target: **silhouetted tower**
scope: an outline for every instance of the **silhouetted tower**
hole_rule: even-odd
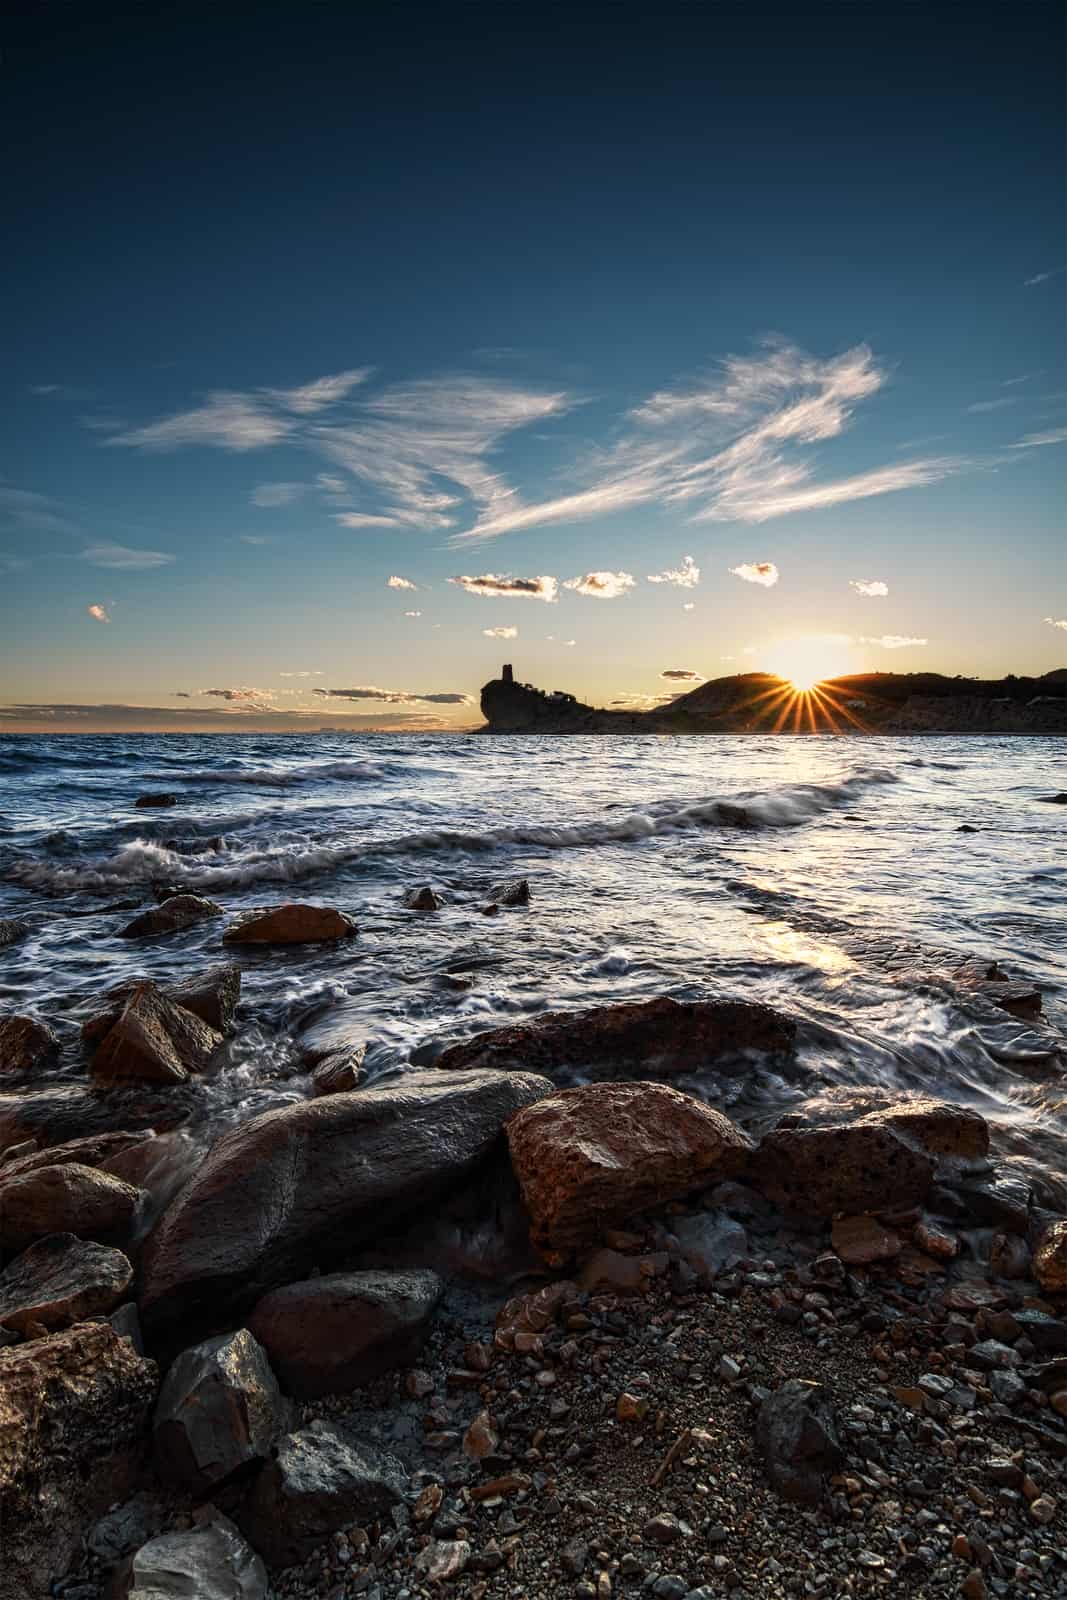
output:
[[[512,664],[504,664],[502,670],[502,681],[506,684],[513,684],[513,671]]]

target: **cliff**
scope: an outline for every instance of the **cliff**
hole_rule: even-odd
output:
[[[1036,678],[1011,675],[1001,680],[952,678],[937,673],[852,675],[824,682],[809,694],[798,694],[784,680],[766,672],[736,675],[709,681],[663,705],[646,711],[600,709],[584,703],[564,691],[548,691],[514,681],[508,666],[503,676],[486,684],[480,693],[486,733],[591,734],[632,733],[760,733],[783,732],[1038,734],[1067,734],[1067,669],[1059,669]]]

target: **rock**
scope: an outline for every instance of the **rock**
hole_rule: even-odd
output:
[[[139,796],[135,802],[136,808],[162,808],[173,807],[178,804],[177,796],[170,793],[147,793]]]
[[[41,1149],[51,1149],[85,1136],[140,1129],[145,1139],[153,1132],[175,1128],[188,1119],[197,1104],[191,1084],[148,1084],[128,1079],[119,1095],[104,1084],[84,1084],[66,1080],[19,1095],[0,1095],[0,1151],[33,1140]]]
[[[160,904],[137,917],[120,931],[123,938],[137,938],[164,935],[178,932],[224,914],[223,908],[211,900],[192,894],[179,894],[166,899]]]
[[[530,884],[526,878],[507,881],[493,886],[489,892],[492,901],[503,907],[515,907],[529,905],[531,898]]]
[[[539,1249],[565,1251],[595,1240],[606,1225],[624,1221],[644,1209],[731,1175],[751,1147],[745,1135],[717,1111],[664,1085],[649,1083],[596,1084],[562,1091],[520,1110],[505,1128],[512,1162],[532,1225],[530,1234]]]
[[[106,1173],[72,1162],[41,1167],[10,1177],[5,1173],[0,1181],[0,1245],[1,1249],[18,1251],[47,1235],[64,1234],[105,1242],[122,1240],[129,1234],[144,1192]]]
[[[361,1045],[330,1052],[318,1062],[311,1073],[311,1088],[314,1095],[326,1095],[352,1091],[358,1087],[363,1078],[363,1063],[366,1052],[366,1045]]]
[[[792,1020],[764,1005],[730,1000],[683,1002],[663,996],[646,1002],[598,1007],[583,1011],[549,1013],[528,1024],[508,1024],[447,1047],[434,1058],[437,1068],[486,1067],[533,1070],[560,1082],[667,1078],[711,1067],[720,1072],[743,1074],[755,1053],[781,1059],[791,1053],[796,1029]]]
[[[28,1600],[51,1593],[51,1581],[66,1572],[78,1552],[82,1531],[116,1500],[126,1498],[142,1465],[142,1440],[157,1387],[157,1369],[107,1324],[83,1324],[0,1351],[0,1522],[3,1550],[0,1590],[5,1598],[22,1595]]]
[[[465,1540],[434,1539],[419,1552],[415,1559],[415,1567],[428,1582],[444,1582],[457,1576],[465,1570],[471,1558],[471,1545]]]
[[[348,1392],[395,1368],[413,1363],[424,1345],[443,1288],[440,1278],[430,1270],[415,1269],[394,1271],[382,1270],[329,1274],[274,1290],[259,1301],[248,1320],[248,1327],[263,1346],[286,1391],[301,1398]]]
[[[894,1257],[901,1252],[902,1242],[898,1234],[869,1215],[836,1218],[832,1223],[831,1234],[832,1247],[841,1260],[850,1265],[865,1265]]]
[[[640,1293],[646,1281],[639,1259],[607,1248],[595,1250],[581,1265],[578,1276],[578,1286],[584,1291],[590,1293],[609,1293],[632,1294]]]
[[[352,1094],[332,1095],[279,1108],[249,1120],[218,1141],[163,1215],[146,1245],[140,1306],[147,1337],[173,1336],[184,1326],[206,1334],[226,1325],[226,1318],[250,1308],[269,1289],[304,1278],[312,1262],[327,1267],[365,1241],[378,1238],[385,1217],[392,1223],[424,1209],[473,1174],[498,1146],[501,1127],[513,1112],[551,1091],[547,1082],[531,1075],[488,1072],[446,1073],[414,1073]]]
[[[123,1157],[146,1143],[145,1131],[92,1134],[41,1150],[32,1141],[25,1153],[19,1154],[17,1146],[7,1151],[0,1165],[0,1181],[47,1167],[72,1163],[121,1175],[125,1165]]]
[[[989,1130],[984,1118],[967,1107],[917,1094],[891,1092],[878,1089],[831,1088],[809,1098],[779,1123],[780,1127],[828,1128],[857,1124],[891,1127],[914,1147],[938,1158],[953,1157],[968,1161],[985,1159],[989,1149]]]
[[[197,855],[220,852],[226,848],[226,839],[222,836],[201,836],[168,838],[163,841],[163,848],[176,854]]]
[[[743,1225],[721,1212],[704,1212],[672,1219],[671,1227],[679,1243],[681,1255],[697,1275],[706,1282],[741,1262],[748,1254],[748,1238]]]
[[[990,1245],[989,1267],[992,1274],[997,1277],[1014,1280],[1030,1277],[1032,1253],[1026,1240],[1014,1233],[999,1233],[994,1235]]]
[[[25,1073],[41,1067],[58,1054],[60,1047],[59,1040],[49,1027],[33,1018],[21,1015],[9,1015],[0,1020],[0,1073]]]
[[[130,1300],[110,1313],[106,1319],[120,1336],[129,1339],[139,1354],[145,1354],[145,1349],[136,1304]]]
[[[240,996],[241,969],[232,963],[214,966],[179,983],[164,987],[161,991],[165,998],[197,1017],[218,1033],[227,1035],[232,1029]],[[97,1044],[117,1022],[126,1003],[140,985],[152,983],[147,978],[121,985],[110,991],[105,998],[106,1009],[85,1020],[81,1029],[83,1041],[90,1046]]]
[[[180,1531],[158,1535],[138,1550],[132,1561],[128,1600],[266,1600],[269,1594],[268,1575],[263,1563],[229,1520],[217,1514],[211,1520]]]
[[[425,885],[419,888],[409,891],[404,898],[404,905],[409,909],[417,911],[437,911],[445,905],[444,899],[436,893],[430,885]]]
[[[469,1460],[480,1461],[497,1452],[500,1441],[498,1432],[493,1425],[490,1413],[484,1409],[477,1414],[468,1427],[464,1435],[462,1446],[463,1453]]]
[[[5,948],[18,942],[29,934],[30,929],[29,924],[19,919],[0,919],[0,948]]]
[[[157,1499],[150,1493],[141,1491],[100,1518],[85,1536],[85,1547],[107,1567],[113,1567],[125,1556],[138,1549],[158,1532],[165,1514]]]
[[[110,1081],[131,1078],[152,1082],[182,1083],[190,1074],[203,1071],[222,1036],[192,1012],[170,1000],[151,983],[138,984],[123,1006],[119,1016],[99,1046],[92,1060],[92,1073],[95,1078]]]
[[[668,1513],[660,1513],[645,1523],[641,1530],[641,1537],[644,1542],[660,1546],[666,1546],[677,1542],[684,1537],[682,1528],[677,1517]]]
[[[948,1260],[954,1259],[960,1250],[960,1241],[958,1237],[942,1226],[924,1217],[916,1226],[914,1237],[919,1248],[937,1259]]]
[[[818,1505],[824,1494],[824,1478],[842,1468],[845,1459],[838,1435],[836,1418],[825,1389],[820,1384],[790,1378],[762,1403],[757,1419],[756,1442],[770,1482],[785,1499],[813,1506]]]
[[[233,921],[222,935],[225,944],[280,944],[329,941],[352,937],[358,932],[355,920],[336,909],[305,904],[289,903],[277,906],[261,908],[244,914]]]
[[[18,1255],[0,1274],[0,1326],[24,1332],[30,1323],[38,1323],[49,1329],[64,1328],[89,1317],[108,1314],[126,1297],[133,1277],[132,1263],[120,1251],[97,1243],[81,1240],[68,1233],[42,1239]]]
[[[301,1431],[287,1435],[279,1444],[276,1456],[260,1472],[237,1517],[247,1538],[272,1567],[287,1567],[303,1561],[336,1530],[384,1516],[402,1500],[406,1474],[397,1459],[368,1445],[357,1445],[334,1427],[317,1420]]]
[[[1034,1256],[1034,1273],[1043,1290],[1055,1293],[1067,1293],[1067,1218],[1055,1222],[1045,1230]]]
[[[289,1416],[265,1352],[247,1328],[231,1334],[214,1338],[182,1352],[171,1365],[160,1393],[153,1424],[153,1441],[157,1469],[164,1480],[204,1498],[240,1471],[266,1461],[275,1440],[282,1434]]]

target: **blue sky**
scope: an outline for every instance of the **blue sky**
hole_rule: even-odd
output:
[[[9,270],[0,423],[0,540],[7,726],[447,726],[477,721],[469,700],[507,658],[521,677],[598,701],[644,704],[697,677],[790,664],[800,640],[816,637],[828,668],[1040,673],[1067,660],[1065,289],[1062,22],[1058,7],[933,5],[864,7],[591,8],[276,9],[246,26],[205,9],[130,20],[97,8],[35,8],[6,43],[4,117],[19,159],[8,179]]]

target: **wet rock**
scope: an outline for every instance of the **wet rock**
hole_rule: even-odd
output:
[[[426,885],[410,891],[404,896],[404,905],[409,909],[417,911],[435,911],[441,909],[445,904],[444,899],[436,893],[430,885]]]
[[[1032,1196],[1030,1184],[1023,1178],[1009,1172],[999,1172],[989,1176],[954,1179],[946,1191],[961,1217],[1003,1228],[1020,1235],[1028,1234],[1030,1225]]]
[[[0,1184],[0,1248],[17,1251],[48,1235],[69,1234],[85,1239],[119,1242],[129,1234],[144,1192],[104,1172],[72,1162],[45,1166],[10,1177],[5,1173]]]
[[[68,1234],[56,1234],[37,1242],[17,1256],[0,1275],[0,1326],[24,1332],[32,1322],[50,1329],[63,1328],[89,1317],[110,1313],[126,1296],[133,1278],[133,1267],[125,1255],[115,1249]]]
[[[789,1117],[789,1126],[825,1128],[857,1124],[890,1127],[915,1148],[939,1159],[949,1157],[970,1161],[986,1158],[989,1148],[989,1127],[981,1115],[967,1107],[917,1094],[896,1093],[875,1089],[832,1088],[805,1100]]]
[[[302,1561],[338,1529],[384,1516],[404,1498],[405,1474],[400,1462],[386,1453],[353,1441],[321,1420],[281,1440],[276,1456],[260,1472],[237,1517],[246,1536],[272,1567],[288,1567]]]
[[[433,1271],[415,1269],[395,1271],[381,1270],[330,1274],[280,1288],[261,1298],[248,1320],[248,1327],[263,1346],[286,1392],[304,1398],[350,1391],[395,1368],[413,1363],[424,1345],[442,1290],[442,1282]]]
[[[194,836],[164,839],[163,848],[174,853],[190,855],[197,855],[220,852],[226,848],[226,839],[222,836]]]
[[[539,1249],[565,1251],[595,1240],[606,1225],[625,1221],[638,1212],[732,1174],[752,1146],[745,1135],[717,1111],[664,1085],[649,1083],[615,1083],[569,1089],[543,1099],[516,1114],[506,1128],[512,1163],[531,1222],[531,1236]]]
[[[221,1039],[221,1035],[192,1012],[170,1000],[151,983],[138,984],[126,1001],[117,1019],[98,1047],[92,1061],[93,1077],[111,1082],[131,1078],[150,1082],[181,1083],[192,1073],[203,1072]]]
[[[120,1336],[129,1339],[139,1354],[145,1354],[145,1349],[136,1304],[130,1300],[110,1313],[106,1319]]]
[[[25,1073],[43,1066],[58,1054],[60,1047],[59,1039],[48,1026],[33,1018],[20,1015],[10,1015],[0,1019],[0,1073]]]
[[[865,1265],[899,1256],[902,1246],[900,1236],[870,1215],[834,1218],[831,1230],[831,1241],[834,1250],[841,1260],[851,1265]]]
[[[225,944],[279,944],[332,941],[354,936],[359,929],[352,918],[333,908],[296,903],[256,909],[235,919],[222,935]]]
[[[136,1552],[131,1565],[128,1600],[266,1600],[269,1593],[268,1575],[262,1561],[228,1519],[216,1514],[211,1520],[183,1530],[159,1535]]]
[[[914,1237],[917,1245],[928,1254],[940,1260],[951,1260],[958,1255],[960,1248],[959,1238],[943,1226],[925,1217],[916,1225]]]
[[[285,1427],[289,1415],[264,1350],[246,1328],[235,1333],[211,1339],[181,1353],[172,1364],[163,1383],[153,1422],[153,1442],[157,1469],[164,1480],[203,1498],[242,1470],[263,1462]]]
[[[139,796],[135,802],[136,808],[167,808],[176,806],[178,802],[177,796],[170,793],[147,793]]]
[[[748,1254],[748,1237],[742,1225],[722,1212],[704,1212],[689,1216],[682,1216],[672,1219],[671,1227],[679,1243],[681,1255],[699,1278],[706,1282],[741,1262]]]
[[[1067,1355],[1067,1321],[1060,1317],[1055,1317],[1039,1311],[1030,1309],[1022,1309],[1013,1314],[1022,1335],[1029,1339],[1040,1355],[1050,1356]]]
[[[51,1580],[66,1571],[78,1550],[83,1529],[115,1501],[127,1497],[142,1463],[142,1442],[157,1386],[157,1369],[107,1324],[86,1323],[0,1351],[0,1524],[3,1550],[0,1586],[5,1596],[40,1597],[51,1592]]]
[[[845,1459],[838,1434],[837,1421],[827,1393],[821,1385],[798,1379],[789,1379],[762,1403],[757,1419],[756,1442],[770,1482],[785,1499],[808,1505],[818,1505],[824,1494],[826,1477],[842,1468]]]
[[[313,1261],[325,1268],[380,1232],[383,1216],[395,1223],[431,1204],[469,1177],[497,1149],[502,1124],[517,1110],[550,1092],[550,1084],[531,1075],[490,1072],[444,1073],[418,1072],[354,1094],[326,1096],[274,1110],[254,1118],[220,1139],[156,1225],[144,1252],[141,1309],[147,1337],[175,1337],[183,1326],[202,1334],[220,1329],[228,1316],[248,1309],[270,1289],[302,1279]]]
[[[1045,1230],[1034,1256],[1034,1273],[1043,1290],[1056,1293],[1067,1293],[1067,1220],[1058,1220]]]
[[[195,1103],[191,1085],[147,1084],[128,1079],[121,1094],[115,1094],[107,1084],[87,1085],[65,1082],[18,1095],[0,1095],[0,1151],[33,1140],[41,1149],[51,1149],[84,1136],[141,1129],[143,1137],[154,1131],[175,1128],[187,1119]]]
[[[0,1167],[0,1179],[5,1182],[12,1177],[54,1166],[70,1163],[111,1173],[123,1168],[123,1156],[147,1142],[145,1132],[104,1133],[89,1135],[41,1150],[32,1142],[27,1150],[19,1155],[17,1146],[6,1152]]]
[[[0,919],[0,948],[5,948],[22,940],[30,931],[29,924],[19,919]]]
[[[315,1066],[311,1075],[311,1088],[314,1095],[326,1095],[352,1091],[358,1087],[363,1077],[363,1064],[366,1052],[366,1045],[361,1045],[329,1052]]]
[[[241,987],[241,970],[236,964],[219,964],[178,983],[162,987],[160,992],[169,1000],[197,1017],[218,1033],[227,1035],[233,1028]],[[105,996],[105,1008],[84,1022],[81,1029],[83,1041],[91,1047],[103,1039],[119,1019],[123,1007],[139,986],[149,984],[152,988],[151,980],[143,979],[117,986]]]
[[[532,897],[528,879],[522,878],[507,881],[493,886],[489,892],[492,901],[503,907],[515,907],[528,905]]]
[[[508,1024],[445,1048],[434,1061],[437,1068],[486,1067],[534,1070],[559,1082],[595,1079],[664,1078],[712,1067],[720,1072],[745,1071],[753,1053],[781,1058],[791,1053],[796,1029],[792,1020],[766,1006],[742,1001],[722,1000],[683,1002],[661,997],[646,1002],[599,1007],[581,1011],[548,1013],[529,1024]]]
[[[223,908],[211,900],[192,894],[179,894],[169,898],[131,921],[121,932],[123,938],[139,938],[164,935],[182,931],[203,922],[224,915]]]

